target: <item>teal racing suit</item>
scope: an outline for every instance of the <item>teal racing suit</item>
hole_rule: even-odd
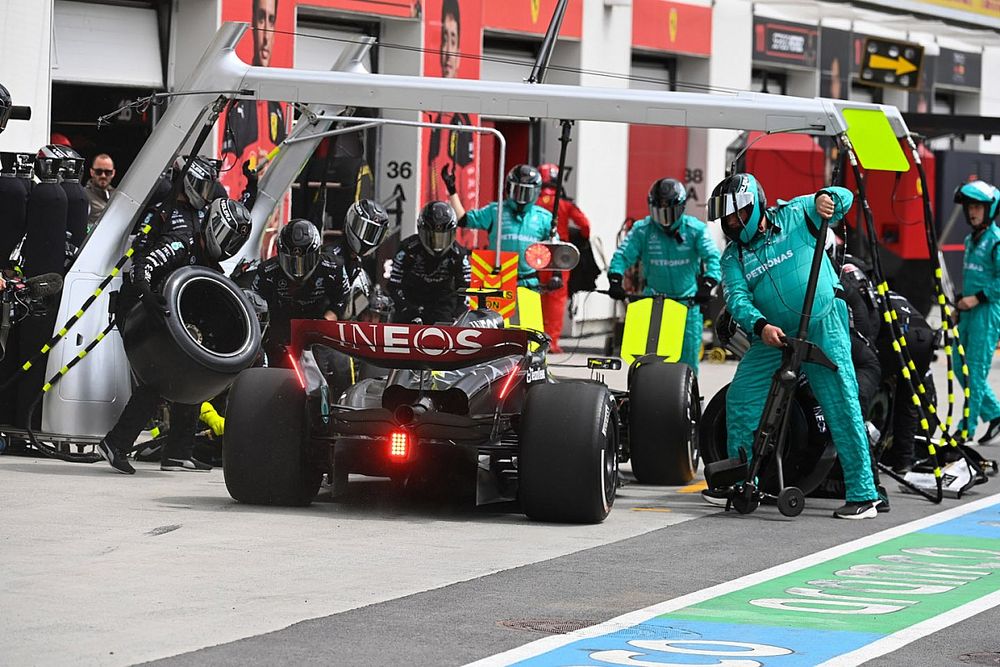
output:
[[[968,372],[968,392],[964,414],[970,439],[974,433],[980,419],[988,422],[1000,417],[1000,403],[988,383],[988,376],[1000,333],[1000,228],[990,223],[977,239],[974,233],[966,237],[963,267],[963,295],[968,296],[978,296],[980,303],[969,310],[959,312],[959,339],[964,348]],[[961,368],[957,347],[952,352],[956,368]],[[963,373],[958,373],[959,379],[963,379]]]
[[[536,271],[528,265],[525,259],[525,250],[534,243],[549,241],[552,235],[552,214],[543,208],[534,204],[524,207],[523,211],[519,211],[517,206],[512,200],[505,200],[504,204],[500,247],[501,251],[516,252],[519,258],[518,271],[518,285],[538,291],[539,281]],[[490,249],[496,249],[496,225],[498,204],[494,202],[482,208],[466,211],[465,226],[470,229],[487,230]]]
[[[684,214],[679,221],[676,233],[670,233],[648,216],[636,222],[613,256],[608,269],[608,274],[622,274],[637,261],[641,261],[646,281],[645,295],[664,295],[680,301],[688,307],[680,362],[687,364],[697,373],[704,325],[703,317],[700,309],[693,299],[698,289],[698,277],[704,275],[717,283],[721,280],[719,251],[707,230],[707,225],[693,216]]]
[[[745,248],[731,242],[724,252],[721,260],[724,296],[729,309],[735,319],[745,330],[754,332],[749,350],[740,362],[727,396],[728,454],[735,458],[742,447],[751,456],[754,430],[758,427],[774,373],[781,361],[782,350],[765,344],[759,336],[765,324],[777,325],[789,336],[796,336],[821,219],[815,207],[815,195],[805,195],[768,209],[766,215],[771,224],[764,232],[759,232]],[[820,347],[837,367],[837,372],[812,363],[803,364],[803,370],[822,409],[844,472],[847,502],[865,502],[879,498],[872,477],[867,435],[859,407],[857,378],[852,363],[847,304],[834,296],[839,282],[831,262],[823,257],[807,338]],[[853,193],[841,187],[830,187],[820,191],[833,197],[836,208],[831,224],[841,220],[853,203]]]

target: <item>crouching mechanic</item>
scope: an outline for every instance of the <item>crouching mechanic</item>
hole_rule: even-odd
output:
[[[959,339],[964,348],[968,370],[968,390],[964,422],[969,438],[973,437],[980,420],[988,422],[987,431],[978,442],[982,445],[991,445],[1000,442],[1000,403],[989,385],[988,377],[1000,333],[1000,228],[995,224],[1000,207],[1000,190],[982,181],[974,181],[962,185],[955,191],[954,202],[962,205],[966,221],[972,228],[972,232],[966,237],[963,264],[963,291],[966,296],[959,295],[956,306],[959,311]],[[956,346],[953,352],[956,368],[961,363]]]
[[[407,323],[414,322],[418,317],[423,323],[452,322],[467,308],[464,297],[457,293],[458,289],[470,287],[471,269],[468,251],[456,243],[457,218],[451,206],[447,202],[435,201],[427,204],[420,212],[417,222],[417,233],[403,240],[392,264],[388,285],[388,294],[397,305],[393,321]]]
[[[322,253],[322,239],[319,231],[313,223],[304,219],[292,220],[280,230],[277,243],[278,254],[259,265],[249,287],[268,303],[269,325],[263,341],[268,365],[274,367],[291,367],[287,352],[291,337],[291,320],[296,319],[318,319],[337,320],[345,305],[349,290],[347,275],[343,265],[331,255]]]
[[[459,227],[488,231],[489,247],[495,249],[498,243],[501,251],[516,252],[519,259],[517,284],[540,292],[540,283],[537,272],[525,261],[525,250],[534,243],[550,241],[552,234],[552,214],[536,204],[541,190],[542,180],[538,170],[529,165],[523,164],[512,168],[506,178],[506,197],[502,204],[502,236],[497,240],[496,222],[499,206],[495,201],[480,209],[466,211],[456,193],[454,176],[446,167],[442,169],[442,178],[449,193],[449,201],[456,214]]]
[[[213,201],[207,214],[203,214],[190,200],[198,198],[189,192],[179,197],[168,229],[134,256],[129,278],[120,292],[116,310],[119,331],[124,329],[124,320],[137,302],[161,317],[175,316],[166,309],[166,302],[159,292],[164,281],[175,269],[196,264],[222,272],[219,262],[235,255],[248,238],[251,228],[249,211],[238,201],[220,198]],[[150,386],[139,384],[134,390],[117,423],[99,444],[98,451],[117,472],[133,475],[135,471],[127,459],[127,454],[138,435],[154,413],[160,400],[158,392]],[[201,409],[201,404],[190,405],[173,403],[171,407],[171,427],[161,454],[161,470],[208,471],[212,466],[192,458],[193,439]]]
[[[627,297],[622,284],[624,272],[637,261],[641,261],[646,280],[645,295],[664,295],[674,299],[687,300],[688,310],[680,360],[697,372],[704,325],[703,316],[698,304],[708,301],[712,289],[720,280],[720,253],[708,232],[706,224],[684,212],[687,196],[684,186],[675,179],[665,178],[653,183],[648,196],[650,214],[634,224],[625,239],[612,258],[608,269],[609,295],[619,300]]]
[[[721,259],[723,289],[726,303],[736,322],[754,334],[749,350],[740,362],[727,395],[728,454],[737,457],[741,448],[749,455],[771,384],[773,373],[781,363],[785,332],[797,332],[816,244],[822,219],[839,223],[854,202],[850,190],[833,186],[768,209],[763,189],[752,174],[734,174],[716,186],[708,203],[708,219],[721,219],[726,236],[731,239]],[[847,503],[833,512],[836,518],[863,519],[876,517],[879,500],[871,472],[868,441],[858,402],[858,385],[852,363],[847,304],[834,296],[838,281],[829,258],[823,257],[807,336],[838,367],[837,371],[807,362],[802,368],[825,415],[843,469]],[[717,504],[725,503],[725,490],[713,489],[702,492],[707,501]]]

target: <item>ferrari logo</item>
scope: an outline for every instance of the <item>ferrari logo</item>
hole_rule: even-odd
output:
[[[532,23],[537,23],[539,17],[540,9],[540,0],[530,0],[530,7],[531,17]]]
[[[670,10],[668,22],[669,30],[669,38],[671,43],[675,43],[678,29],[678,16],[677,9],[672,7]]]

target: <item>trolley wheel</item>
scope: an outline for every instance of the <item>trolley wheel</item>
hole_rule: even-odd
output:
[[[734,490],[732,498],[732,506],[739,514],[749,514],[753,512],[758,508],[760,501],[755,489],[748,485]]]
[[[779,494],[777,500],[777,504],[779,511],[783,516],[790,517],[796,517],[803,511],[805,504],[805,495],[798,487],[785,487]]]

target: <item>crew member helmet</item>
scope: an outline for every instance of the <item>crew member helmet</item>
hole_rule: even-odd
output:
[[[707,204],[707,219],[712,220],[720,220],[736,212],[740,224],[734,230],[723,223],[723,232],[732,240],[742,245],[747,245],[755,236],[767,206],[766,196],[762,187],[753,175],[746,173],[736,173],[723,180],[715,187]]]
[[[206,254],[215,261],[221,261],[232,257],[239,251],[250,236],[251,228],[250,211],[240,202],[232,199],[220,198],[212,202],[208,212],[204,219],[202,234],[204,240]]]
[[[384,239],[388,229],[389,219],[386,210],[379,204],[369,199],[362,199],[352,204],[346,214],[344,228],[347,241],[351,249],[359,256],[366,256],[375,250]]]
[[[433,201],[424,206],[418,217],[417,224],[417,229],[419,240],[427,252],[433,255],[442,255],[450,249],[456,238],[457,222],[456,215],[452,207],[444,201]]]
[[[682,183],[673,178],[662,178],[652,184],[647,199],[651,218],[667,231],[675,231],[678,227],[686,205],[687,193]]]
[[[296,219],[291,221],[280,231],[277,244],[279,264],[284,273],[293,281],[298,282],[306,280],[320,263],[321,257],[322,238],[318,229],[313,223],[305,219]]]

